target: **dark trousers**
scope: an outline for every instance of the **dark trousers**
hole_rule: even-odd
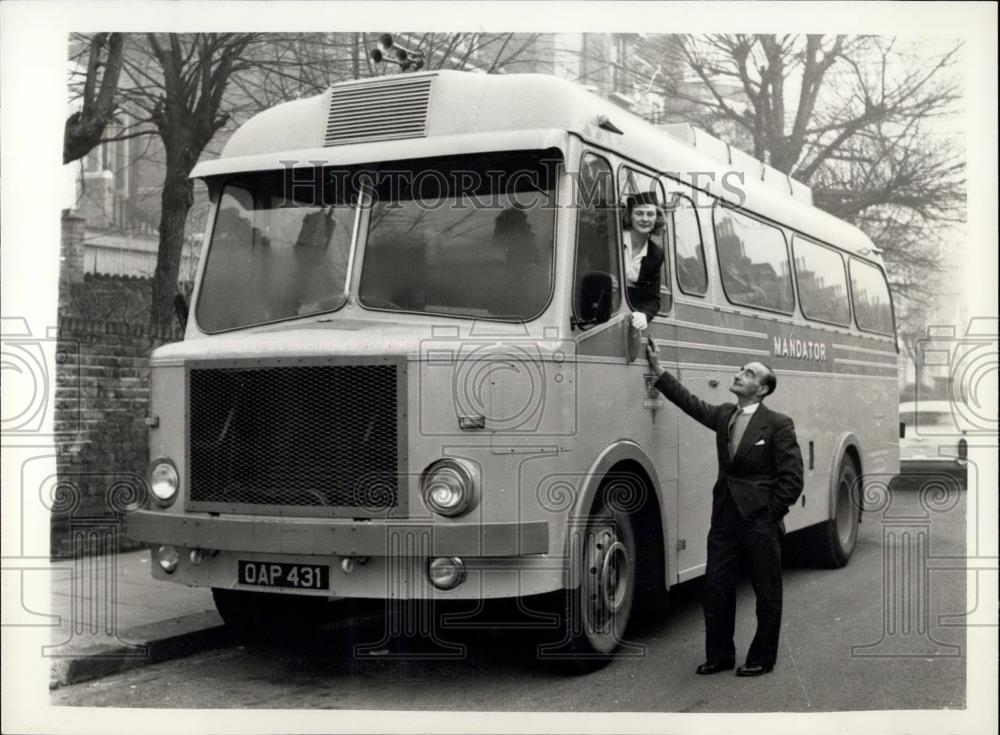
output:
[[[740,579],[741,565],[746,564],[756,596],[757,629],[746,658],[746,665],[772,667],[777,658],[782,606],[780,527],[765,516],[744,520],[727,489],[724,500],[713,519],[708,536],[707,566],[703,602],[706,630],[706,660],[717,662],[735,662],[734,634],[737,585]]]

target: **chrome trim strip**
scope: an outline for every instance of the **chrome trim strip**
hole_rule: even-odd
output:
[[[677,320],[664,321],[659,323],[709,332],[723,334],[752,337],[766,340],[769,336],[768,334],[746,330],[742,330],[688,322]]]
[[[894,371],[898,371],[899,367],[898,363],[878,362],[840,358],[835,358],[833,363],[838,364],[856,365],[870,367],[874,367],[891,369]]]
[[[869,354],[880,355],[888,357],[896,358],[896,353],[893,351],[873,349],[833,343],[832,346],[835,349]]]
[[[777,372],[782,375],[816,378],[874,380],[897,381],[899,376],[893,375],[882,375],[839,373],[827,371],[809,371],[785,369],[781,369]],[[671,369],[684,368],[722,371],[728,373],[734,369],[734,365],[730,364],[726,365],[663,361],[664,365]],[[578,363],[601,364],[615,365],[620,367],[622,363],[622,357],[609,358],[594,356],[584,356],[576,355],[571,358]],[[624,366],[648,371],[648,365],[644,360],[638,359],[629,366]]]
[[[728,345],[713,345],[672,340],[656,339],[657,345],[662,345],[683,348],[722,352],[740,353],[753,355],[768,356],[772,355],[771,351],[753,348],[732,346]]]
[[[578,343],[582,342],[591,337],[604,332],[621,323],[625,319],[625,315],[620,315],[616,318],[613,318],[604,324],[594,327],[583,332],[578,336],[577,341]]]

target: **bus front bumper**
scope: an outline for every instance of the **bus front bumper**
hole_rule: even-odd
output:
[[[422,556],[514,557],[549,553],[548,525],[546,521],[487,523],[435,523],[427,521],[358,521],[323,518],[278,518],[247,516],[186,516],[146,510],[138,510],[127,514],[125,534],[133,540],[150,544],[164,544],[221,551],[327,556]]]

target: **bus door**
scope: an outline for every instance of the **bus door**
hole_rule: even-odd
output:
[[[703,233],[711,223],[710,211],[697,208],[691,192],[674,185],[673,189],[683,194],[668,215],[670,236],[668,246],[674,267],[676,302],[674,306],[674,342],[676,349],[674,361],[666,364],[688,390],[709,403],[718,404],[729,401],[731,397],[727,390],[731,373],[720,366],[731,360],[722,350],[727,336],[725,329],[716,325],[710,287],[711,258],[707,259]],[[711,520],[712,490],[718,471],[715,434],[671,406],[672,414],[679,423],[678,438],[675,447],[678,470],[678,511],[676,515],[677,581],[686,581],[703,573],[706,560],[706,538]]]
[[[628,370],[630,418],[627,436],[639,444],[654,465],[659,485],[661,513],[669,525],[667,544],[673,548],[677,537],[678,455],[678,413],[654,387],[655,376],[649,368],[646,353],[645,336],[651,336],[656,340],[663,362],[673,370],[676,362],[676,328],[673,318],[673,285],[668,245],[672,228],[667,196],[662,181],[628,164],[619,167],[619,208],[621,213],[622,243],[625,309],[631,313],[639,309],[643,304],[631,303],[627,260],[630,254],[627,244],[632,232],[629,203],[630,197],[652,193],[660,205],[660,215],[646,248],[655,247],[663,248],[664,258],[659,274],[659,308],[645,331],[629,330],[633,339],[626,342],[626,361],[635,357]],[[648,291],[638,293],[633,288],[631,292],[638,300],[647,298]],[[667,568],[672,580],[676,571],[668,561]],[[673,559],[672,548],[667,548],[667,559]]]

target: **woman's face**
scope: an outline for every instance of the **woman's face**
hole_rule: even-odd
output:
[[[656,223],[657,211],[655,206],[651,204],[644,204],[633,206],[630,217],[632,229],[642,234],[647,235],[653,231]]]

